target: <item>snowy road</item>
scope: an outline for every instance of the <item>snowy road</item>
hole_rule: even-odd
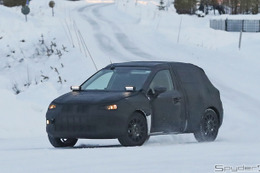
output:
[[[216,163],[227,167],[248,166],[256,166],[260,164],[259,149],[260,139],[259,114],[260,100],[258,95],[260,79],[259,60],[249,53],[258,50],[257,46],[252,50],[236,52],[233,48],[237,44],[230,41],[237,38],[235,34],[212,31],[208,29],[203,30],[203,26],[209,21],[189,16],[183,16],[183,30],[178,45],[176,41],[180,17],[177,15],[170,19],[176,23],[168,24],[164,17],[168,14],[155,12],[151,14],[152,22],[144,20],[149,13],[140,13],[138,17],[132,16],[112,3],[88,4],[84,2],[73,2],[78,4],[72,7],[70,2],[58,1],[65,4],[64,7],[71,8],[71,15],[81,32],[99,68],[108,64],[110,59],[115,62],[134,60],[169,60],[190,62],[203,67],[214,84],[220,89],[225,112],[224,117],[224,123],[220,130],[217,140],[212,143],[197,143],[192,134],[153,137],[141,147],[121,147],[117,140],[79,140],[75,148],[55,149],[49,144],[45,130],[45,113],[48,103],[59,94],[51,84],[36,86],[16,97],[2,89],[0,94],[4,99],[0,100],[1,109],[4,115],[0,123],[1,127],[9,127],[0,129],[4,135],[0,137],[0,173],[15,173],[19,172],[34,173],[56,172],[65,173],[77,172],[98,173],[106,172],[111,173],[156,173],[160,172],[167,173],[207,173],[214,172]],[[79,70],[84,70],[85,66],[79,66],[84,62],[79,59],[68,61],[65,67],[69,66],[70,62],[75,62]],[[231,51],[225,49],[218,37],[227,37],[226,45],[231,47]],[[260,35],[244,35],[244,45],[254,38]],[[68,69],[66,77],[74,79],[74,69]],[[244,58],[244,54],[252,56]],[[60,8],[58,14],[63,14]],[[210,33],[205,36],[200,36],[206,33]],[[12,107],[15,102],[15,109]]]
[[[112,57],[119,57],[123,60],[133,60],[133,57],[138,57],[138,58],[142,57],[147,60],[154,57],[148,53],[143,51],[132,41],[129,38],[116,23],[116,21],[105,16],[101,13],[103,8],[115,5],[110,3],[104,4],[100,4],[95,4],[87,5],[78,9],[78,12],[83,16],[83,20],[87,21],[94,31],[94,36],[99,48],[105,52],[107,56]],[[132,19],[127,22],[133,23],[137,23],[138,21]]]
[[[0,159],[0,172],[58,172],[62,173],[67,172],[89,172],[93,173],[98,172],[146,172],[157,173],[162,171],[166,173],[178,172],[182,173],[203,172],[207,173],[214,172],[214,168],[215,164],[223,164],[227,166],[237,166],[246,165],[251,166],[259,164],[259,156],[258,145],[233,143],[219,140],[213,143],[203,143],[199,144],[191,140],[183,140],[183,138],[174,136],[176,137],[156,137],[144,146],[128,148],[122,147],[114,140],[81,140],[75,148],[61,149],[55,149],[51,147],[47,140],[43,137],[8,140],[1,141],[1,146],[0,153],[2,157]],[[254,149],[248,151],[248,145]]]

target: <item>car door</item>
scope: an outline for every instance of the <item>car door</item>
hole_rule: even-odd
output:
[[[164,69],[157,72],[151,82],[148,89],[148,96],[150,97],[150,101],[152,109],[152,127],[151,132],[180,132],[182,127],[183,127],[183,115],[182,117],[183,111],[183,105],[182,96],[181,92],[177,90],[173,83],[172,76],[169,70],[168,69]],[[156,89],[157,91],[161,88],[165,91],[161,93],[157,95],[156,94]]]

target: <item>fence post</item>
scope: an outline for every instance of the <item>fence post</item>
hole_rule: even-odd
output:
[[[226,19],[225,22],[225,31],[228,31],[227,27],[228,25],[228,19]]]
[[[241,29],[240,33],[239,42],[239,51],[241,48],[242,36],[243,31]]]
[[[242,20],[242,31],[244,32],[245,31],[244,28],[244,21],[246,20]]]

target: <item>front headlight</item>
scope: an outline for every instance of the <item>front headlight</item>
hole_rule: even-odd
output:
[[[117,108],[118,108],[116,104],[112,105],[106,106],[106,109],[109,110],[117,110]]]
[[[51,110],[56,108],[56,105],[55,104],[51,104],[49,107],[50,111]]]

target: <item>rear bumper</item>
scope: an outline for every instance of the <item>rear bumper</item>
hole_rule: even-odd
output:
[[[46,125],[46,130],[49,135],[54,137],[67,138],[78,138],[101,139],[110,139],[117,138],[123,135],[127,127],[126,127],[128,116],[124,110],[124,113],[119,110],[112,111],[104,110],[89,111],[82,113],[78,113],[62,112],[58,110],[53,111],[51,110],[46,113],[46,122],[49,121],[49,124]]]

